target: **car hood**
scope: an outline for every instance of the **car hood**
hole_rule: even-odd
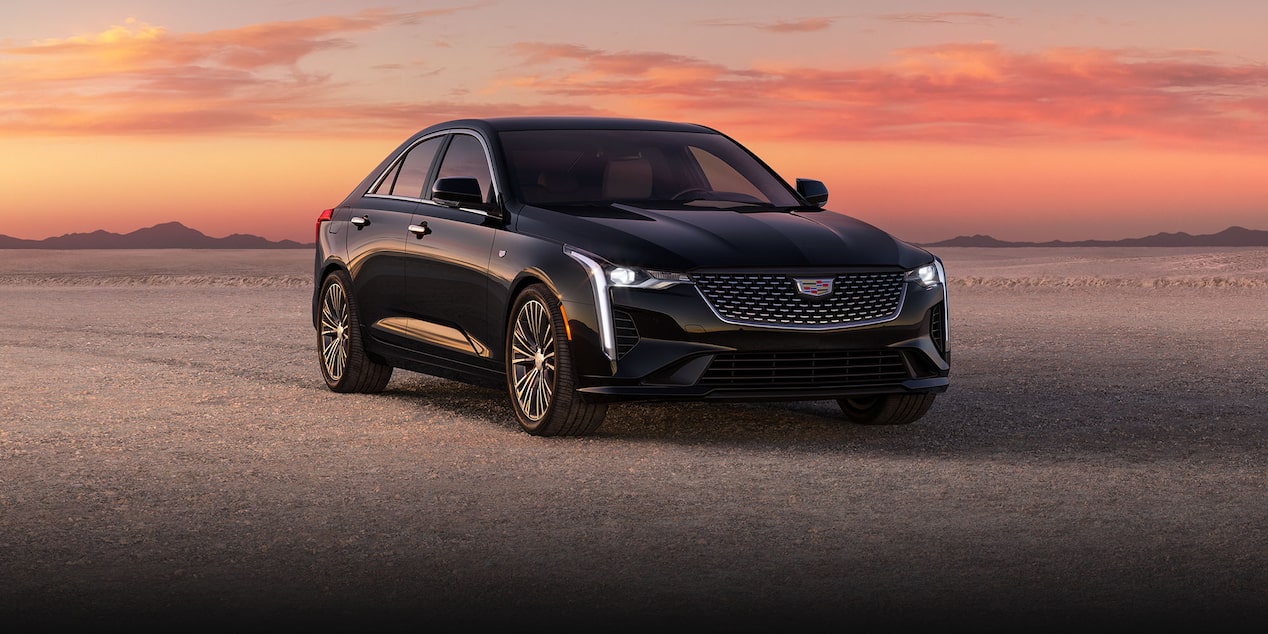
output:
[[[876,227],[844,215],[825,210],[769,211],[700,208],[678,209],[645,209],[622,204],[599,207],[570,207],[555,209],[527,206],[519,212],[515,230],[583,249],[617,264],[676,271],[688,271],[703,268],[794,268],[886,267],[917,268],[933,259],[928,252],[896,239]]]

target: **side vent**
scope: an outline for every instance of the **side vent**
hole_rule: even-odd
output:
[[[945,304],[939,303],[930,310],[929,319],[930,334],[934,344],[938,350],[945,358],[947,350],[946,346],[947,338],[947,331],[945,319]]]
[[[639,341],[640,337],[637,327],[632,317],[629,313],[617,310],[613,314],[614,325],[616,338],[618,359],[624,357],[630,350],[636,346]]]

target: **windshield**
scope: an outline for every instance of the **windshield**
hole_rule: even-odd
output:
[[[501,132],[500,137],[512,183],[522,201],[537,205],[601,204],[622,203],[643,206],[649,204],[716,208],[755,206],[795,207],[801,204],[780,180],[736,143],[721,135],[708,133],[623,130],[536,130]]]

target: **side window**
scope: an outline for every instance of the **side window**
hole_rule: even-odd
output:
[[[444,138],[436,137],[416,145],[397,166],[393,168],[373,193],[421,199],[423,186],[435,156]]]
[[[699,147],[690,146],[690,150],[705,176],[714,191],[738,193],[756,197],[761,200],[766,200],[766,196],[748,179],[742,175],[723,159]]]
[[[393,164],[386,174],[374,188],[369,193],[373,194],[386,195],[390,194],[400,169],[401,161]]]
[[[491,194],[491,176],[483,148],[479,141],[475,137],[465,134],[455,134],[443,158],[437,178],[454,177],[468,177],[475,178],[479,181],[482,194],[486,202],[490,202]]]

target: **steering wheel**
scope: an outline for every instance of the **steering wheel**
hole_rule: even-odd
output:
[[[698,187],[690,187],[680,191],[671,197],[671,200],[682,200],[699,198],[704,197],[706,198],[712,194],[712,190]],[[695,196],[688,196],[692,194],[698,194]]]

